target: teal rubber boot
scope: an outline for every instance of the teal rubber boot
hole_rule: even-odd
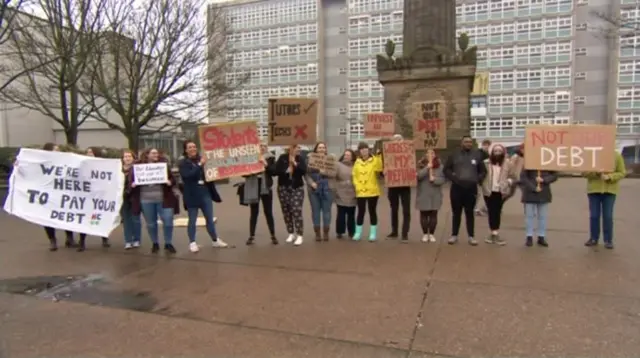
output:
[[[370,228],[370,234],[368,240],[372,242],[377,240],[377,225],[372,225]]]
[[[354,241],[359,241],[361,239],[362,231],[362,226],[356,226],[355,228],[355,232],[353,238]]]

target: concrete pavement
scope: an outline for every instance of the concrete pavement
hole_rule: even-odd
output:
[[[0,223],[0,313],[0,357],[71,357],[388,357],[632,357],[640,353],[640,244],[637,239],[640,180],[625,180],[616,204],[616,250],[583,247],[588,230],[585,184],[582,179],[562,179],[555,185],[549,232],[550,248],[524,248],[522,208],[517,197],[506,204],[502,234],[509,243],[504,248],[484,244],[472,248],[463,241],[456,246],[445,245],[450,231],[448,202],[439,216],[438,244],[421,244],[417,212],[413,212],[410,244],[382,239],[389,231],[388,200],[379,203],[380,239],[376,244],[333,240],[327,243],[315,243],[311,236],[310,210],[305,202],[306,242],[300,247],[270,245],[263,217],[259,221],[259,235],[253,248],[244,245],[248,232],[248,208],[239,206],[232,187],[223,188],[224,204],[216,206],[220,235],[238,248],[221,250],[205,247],[195,256],[187,251],[186,228],[176,228],[174,241],[179,251],[177,257],[151,256],[146,233],[144,247],[136,252],[122,250],[120,229],[112,235],[113,248],[104,251],[95,237],[84,254],[65,249],[50,254],[42,229],[2,214]],[[477,218],[476,235],[481,240],[487,232],[486,217]],[[286,236],[276,200],[276,224],[279,238]],[[77,284],[51,293],[51,288],[66,280]],[[208,243],[204,229],[198,231],[200,244]],[[41,294],[34,282],[45,283]],[[97,279],[75,280],[88,275]]]

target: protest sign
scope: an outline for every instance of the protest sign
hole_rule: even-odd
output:
[[[409,186],[414,187],[417,185],[417,176],[415,150],[414,140],[403,140],[401,141],[387,141],[383,142],[384,172],[385,183],[388,188]]]
[[[336,158],[332,155],[321,154],[317,153],[308,153],[307,158],[307,165],[309,168],[318,170],[321,174],[330,177],[335,177],[337,172],[337,162]]]
[[[122,195],[124,188],[124,177],[120,160],[91,157],[68,153],[23,148],[17,156],[17,165],[10,178],[10,186],[4,206],[4,210],[11,214],[36,224],[74,232],[103,237],[108,237],[112,230],[120,225],[119,211],[122,204]]]
[[[259,173],[264,171],[264,166],[260,161],[260,141],[258,135],[256,122],[252,121],[222,123],[200,126],[198,130],[202,155],[208,158],[204,167],[206,181],[211,181]]]
[[[317,114],[318,108],[317,99],[299,98],[280,98],[276,99],[269,99],[268,118],[268,145],[315,144],[317,135],[316,130]]]
[[[395,132],[395,115],[392,113],[365,113],[364,128],[364,134],[365,138],[376,138],[391,137]]]
[[[615,166],[616,130],[615,125],[534,125],[525,127],[525,168],[535,170],[567,171],[572,172],[612,172]]]
[[[137,185],[166,184],[168,180],[167,163],[161,162],[155,163],[148,163],[136,164],[133,166],[134,174],[134,183]]]
[[[446,122],[447,116],[446,103],[443,101],[430,101],[426,102],[413,103],[413,136],[416,149],[445,149],[447,144]]]

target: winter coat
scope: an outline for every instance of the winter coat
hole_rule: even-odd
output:
[[[432,183],[429,179],[429,171],[426,167],[418,170],[417,175],[417,181],[418,179],[416,194],[415,207],[420,211],[426,211],[439,210],[442,205],[443,199],[442,186],[445,182],[445,179],[442,166],[439,167],[432,170],[435,179]]]
[[[557,172],[553,171],[540,171],[540,175],[544,181],[540,185],[541,189],[540,193],[536,191],[537,185],[536,179],[538,175],[538,170],[523,170],[520,177],[520,184],[522,195],[521,203],[532,203],[539,204],[550,203],[552,200],[551,183],[555,182],[558,178]]]
[[[337,172],[336,177],[329,182],[331,189],[334,195],[334,200],[337,205],[347,207],[356,207],[356,194],[352,179],[353,165],[349,165],[342,163],[337,163]]]
[[[352,175],[353,185],[354,183],[357,198],[375,197],[381,195],[381,190],[378,178],[378,174],[383,171],[382,159],[380,155],[375,155],[365,160],[358,158],[354,165]]]

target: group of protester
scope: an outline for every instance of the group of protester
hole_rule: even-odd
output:
[[[250,206],[250,219],[248,245],[254,244],[261,203],[273,245],[278,244],[273,213],[274,181],[288,235],[284,242],[298,246],[304,242],[304,220],[302,212],[306,190],[311,206],[313,228],[316,241],[330,241],[333,203],[337,206],[335,229],[337,239],[348,237],[356,241],[362,240],[365,217],[368,211],[370,225],[367,240],[376,242],[378,235],[377,204],[382,193],[383,157],[379,150],[375,152],[365,143],[360,143],[356,152],[347,148],[338,160],[336,174],[330,177],[308,166],[297,145],[293,145],[277,158],[262,145],[260,160],[266,169],[258,174],[247,176],[238,190],[241,204]],[[450,181],[449,195],[452,213],[452,234],[447,243],[457,244],[463,212],[465,216],[468,244],[476,246],[474,209],[479,195],[484,198],[490,231],[484,241],[489,244],[505,245],[506,241],[499,234],[503,204],[520,188],[524,209],[526,246],[533,246],[534,239],[539,246],[547,247],[548,207],[552,200],[551,186],[558,178],[557,172],[524,169],[524,145],[510,158],[503,146],[485,142],[480,150],[475,147],[471,136],[462,138],[461,149],[452,153],[443,164],[434,150],[429,149],[418,162],[415,208],[419,211],[420,223],[423,233],[422,242],[437,242],[435,234],[440,210],[443,202],[443,183]],[[196,224],[199,212],[203,214],[205,225],[213,247],[224,248],[229,246],[217,234],[213,203],[222,203],[214,183],[205,181],[204,168],[207,158],[199,153],[195,142],[184,142],[184,153],[178,164],[180,180],[176,180],[167,166],[169,180],[163,184],[135,186],[134,163],[166,162],[167,158],[155,148],[146,149],[137,159],[135,152],[125,150],[122,154],[122,168],[126,181],[121,212],[126,250],[140,247],[142,233],[140,215],[144,216],[148,234],[152,242],[152,254],[160,251],[158,218],[162,223],[165,252],[172,254],[177,252],[173,244],[173,219],[180,211],[179,196],[188,215],[187,231],[191,253],[200,251],[196,239]],[[605,248],[613,249],[613,209],[620,181],[626,173],[622,157],[616,152],[615,169],[612,173],[586,173],[590,215],[590,236],[585,246],[598,245],[601,219]],[[408,242],[411,217],[411,187],[394,187],[387,190],[391,213],[391,232],[387,237],[391,239],[400,237],[403,242]],[[65,246],[84,251],[86,235],[80,233],[78,244],[74,240],[73,233],[67,231]],[[47,226],[45,230],[50,241],[50,250],[57,250],[56,230]],[[319,141],[312,152],[328,155],[326,144]],[[46,143],[43,150],[59,150],[55,144]],[[109,247],[109,238],[102,238],[102,246]],[[399,232],[399,214],[402,209],[402,226]],[[85,153],[92,156],[98,154],[89,149]],[[402,136],[396,134],[392,140],[402,140]]]

